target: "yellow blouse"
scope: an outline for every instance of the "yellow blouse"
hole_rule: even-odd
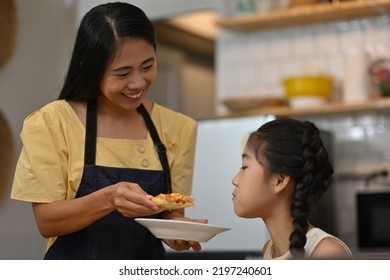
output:
[[[11,194],[11,198],[24,201],[48,203],[57,200],[74,199],[81,180],[84,162],[85,127],[67,101],[63,100],[57,100],[32,113],[25,119],[21,136],[23,147],[16,167],[13,185]],[[182,114],[159,105],[155,103],[151,116],[161,139],[167,149],[167,155],[170,167],[172,182],[172,191],[188,195],[191,194],[197,127],[197,123],[192,119]],[[119,167],[127,167],[150,170],[163,170],[151,138],[148,132],[147,139],[140,140],[104,138],[98,137],[97,144],[96,165]]]

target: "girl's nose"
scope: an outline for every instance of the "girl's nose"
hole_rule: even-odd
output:
[[[238,185],[238,180],[239,182],[238,178],[238,174],[236,174],[232,179],[232,183],[236,188]]]

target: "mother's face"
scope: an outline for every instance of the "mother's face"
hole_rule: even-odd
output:
[[[116,52],[112,61],[108,66],[104,74],[100,84],[100,90],[102,94],[102,98],[103,102],[108,102],[120,109],[127,110],[136,109],[142,102],[146,95],[149,88],[156,78],[157,72],[157,65],[156,54],[153,46],[144,40],[139,38],[128,38],[118,43]]]

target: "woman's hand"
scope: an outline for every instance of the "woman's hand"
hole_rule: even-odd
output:
[[[151,215],[162,211],[149,199],[152,197],[142,190],[138,184],[125,182],[119,182],[119,183],[106,187],[85,196],[78,198],[66,200],[60,200],[49,203],[33,203],[33,209],[38,228],[41,234],[46,238],[56,236],[63,235],[77,231],[89,225],[99,219],[116,210],[118,210],[123,216],[130,217]]]
[[[191,248],[196,252],[197,252],[201,250],[201,246],[199,242],[194,241],[178,240],[163,240],[165,244],[166,244],[171,248],[174,250],[179,251],[189,250]],[[206,224],[208,223],[208,219],[195,219],[184,217],[180,217],[182,218],[176,218],[173,220],[180,220],[184,221],[202,223]]]
[[[139,185],[135,183],[124,182],[120,182],[112,186],[112,188],[110,200],[116,210],[118,210],[123,216],[128,217],[143,216],[152,215],[162,211],[149,199],[153,196],[147,194]]]

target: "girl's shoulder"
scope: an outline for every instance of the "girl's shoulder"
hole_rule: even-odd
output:
[[[314,256],[317,252],[319,253],[321,252],[325,254],[341,254],[345,253],[345,247],[341,245],[339,241],[336,239],[331,237],[327,237],[323,239],[318,243],[318,244],[315,251],[313,253]]]
[[[307,238],[308,236],[307,244],[313,244],[310,246],[305,246],[305,249],[311,251],[309,254],[310,258],[331,259],[344,259],[344,258],[348,259],[352,257],[352,253],[346,244],[340,239],[322,230],[317,228],[312,228],[308,233]]]

